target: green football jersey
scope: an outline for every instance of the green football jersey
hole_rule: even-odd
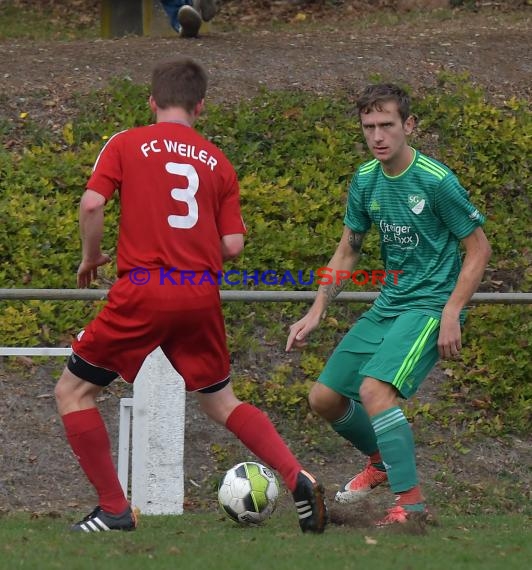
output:
[[[344,224],[354,231],[364,233],[369,230],[372,223],[379,229],[381,244],[381,255],[386,273],[385,281],[372,309],[382,316],[394,316],[408,309],[415,309],[440,318],[443,308],[455,286],[461,266],[460,240],[466,237],[485,222],[485,218],[469,200],[467,193],[451,170],[443,164],[415,150],[414,157],[409,167],[399,175],[392,177],[385,174],[379,161],[375,159],[361,165],[357,170],[350,185]]]

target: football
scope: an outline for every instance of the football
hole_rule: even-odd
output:
[[[275,509],[279,491],[277,479],[270,469],[257,462],[244,462],[236,465],[227,471],[220,481],[218,488],[218,498],[221,508],[225,514],[237,523],[254,525],[262,523],[269,518]]]

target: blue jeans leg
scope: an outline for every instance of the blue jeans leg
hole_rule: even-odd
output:
[[[190,5],[192,2],[192,0],[161,0],[161,3],[169,19],[171,26],[179,33],[180,27],[178,20],[178,13],[180,8],[185,5]]]

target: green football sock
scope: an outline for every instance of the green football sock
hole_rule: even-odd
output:
[[[381,456],[386,469],[390,486],[394,494],[409,490],[418,485],[417,471],[415,457],[415,446],[412,431],[408,421],[399,407],[393,407],[370,418],[373,426]]]
[[[378,451],[377,439],[369,417],[363,406],[354,400],[350,400],[349,408],[344,416],[331,424],[331,426],[337,433],[350,442],[365,455],[370,456]]]
[[[408,511],[415,512],[425,512],[426,508],[426,507],[425,503],[416,503],[414,504],[404,505],[404,509]]]

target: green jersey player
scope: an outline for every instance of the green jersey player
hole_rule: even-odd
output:
[[[346,483],[336,495],[337,502],[350,503],[361,499],[386,480],[395,496],[395,503],[378,525],[406,522],[412,516],[426,518],[428,513],[417,475],[413,434],[398,402],[413,395],[439,358],[455,357],[460,351],[464,308],[479,285],[492,250],[481,227],[486,219],[468,199],[467,193],[449,168],[409,146],[407,139],[416,125],[407,93],[393,83],[368,86],[356,104],[365,140],[375,159],[358,167],[350,185],[342,238],[328,265],[333,277],[320,285],[313,305],[304,317],[291,326],[286,351],[304,346],[309,333],[318,326],[329,304],[347,282],[359,258],[364,236],[372,224],[378,228],[386,277],[379,296],[371,308],[362,315],[336,348],[309,394],[311,408],[330,423],[334,430],[369,458],[365,469]],[[460,250],[461,244],[466,252],[462,261]]]

